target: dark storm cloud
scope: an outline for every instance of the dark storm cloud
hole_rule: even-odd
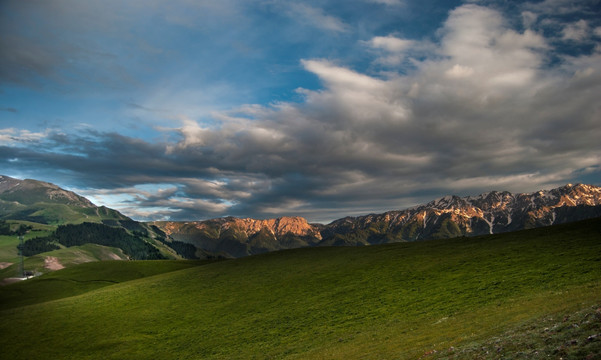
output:
[[[114,3],[112,8],[107,1],[105,4],[64,0],[54,1],[4,1],[0,6],[0,50],[0,82],[38,89],[51,87],[53,91],[70,92],[81,86],[92,88],[103,86],[111,88],[130,88],[139,84],[133,71],[126,70],[127,58],[133,58],[133,49],[140,49],[132,43],[124,48],[113,48],[108,44],[115,44],[131,35],[118,29],[127,23],[125,14],[132,10],[126,6],[117,7],[118,3]],[[99,33],[108,38],[104,43],[96,40]]]
[[[14,35],[4,34],[0,39],[0,49],[4,49],[0,54],[0,80],[10,82],[21,83],[30,81],[32,73],[38,76],[49,76],[61,60],[56,56],[46,47],[36,44],[32,44],[26,39]]]

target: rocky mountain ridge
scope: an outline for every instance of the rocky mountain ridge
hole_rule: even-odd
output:
[[[201,249],[211,252],[236,257],[277,250],[317,245],[322,240],[319,226],[310,224],[303,217],[283,217],[272,219],[259,219],[227,217],[201,221],[182,222],[160,221],[150,223],[158,227],[174,240],[190,243]]]
[[[410,241],[429,238],[443,238],[459,236],[470,236],[506,232],[580,220],[601,215],[601,188],[596,186],[580,184],[575,185],[569,184],[559,188],[531,193],[512,194],[506,191],[502,192],[494,191],[475,196],[462,197],[448,196],[434,200],[426,204],[399,211],[390,211],[385,213],[339,219],[328,225],[322,236],[334,244],[343,240],[339,235],[352,236],[360,243],[369,244],[396,241]]]
[[[241,219],[230,217],[195,222],[157,222],[153,223],[175,239],[190,243],[201,249],[228,254],[234,257],[294,247],[317,246],[366,245],[415,240],[491,234],[575,221],[593,217],[601,216],[601,187],[581,184],[569,184],[559,188],[531,193],[512,194],[506,191],[495,191],[469,197],[446,196],[412,208],[362,216],[338,219],[327,225],[310,224],[302,217],[285,217],[267,220]]]

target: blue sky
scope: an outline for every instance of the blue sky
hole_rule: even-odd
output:
[[[0,1],[0,159],[3,175],[53,182],[140,220],[196,220],[228,215],[261,218],[296,214],[322,223],[344,216],[404,208],[448,194],[473,195],[490,190],[531,191],[579,182],[601,185],[601,1],[592,0],[496,1],[370,0],[342,1],[227,0],[219,1],[76,1],[72,0],[20,1]]]

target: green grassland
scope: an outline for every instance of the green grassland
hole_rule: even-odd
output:
[[[85,244],[85,245],[66,248],[62,245],[60,249],[24,258],[24,269],[37,274],[49,272],[50,270],[44,267],[45,263],[45,258],[49,256],[56,257],[61,265],[67,267],[83,263],[85,262],[124,259],[128,258],[121,249],[93,244]],[[0,262],[11,263],[14,264],[0,270],[0,280],[7,278],[20,276],[19,264],[20,259],[17,247],[20,241],[17,235],[0,235]],[[57,226],[18,220],[9,220],[8,222],[13,230],[17,229],[21,225],[27,226],[31,228],[23,237],[25,241],[33,238],[49,236],[56,230]]]
[[[111,269],[117,262],[103,262],[104,270],[86,268],[87,264],[0,288],[0,348],[5,359],[263,359],[268,358],[315,359],[548,358],[601,358],[601,341],[591,335],[601,334],[601,316],[596,315],[601,303],[601,219],[595,219],[578,223],[490,236],[361,247],[332,247],[296,249],[207,264],[78,292],[76,296],[60,287],[38,286],[46,279],[68,279],[69,272],[80,272],[79,276],[101,282],[124,270]],[[18,293],[29,294],[29,306],[19,303]]]
[[[125,260],[130,257],[120,248],[111,246],[105,246],[89,243],[78,246],[67,247],[59,243],[55,243],[60,249],[46,252],[24,258],[24,266],[25,270],[38,274],[51,271],[45,267],[45,259],[48,257],[55,257],[62,266],[68,267],[86,262],[95,261],[118,260]],[[13,277],[20,277],[20,259],[17,247],[20,241],[18,235],[0,235],[0,263],[3,263],[3,269],[0,269],[0,280]],[[49,236],[57,230],[58,225],[50,225],[20,220],[7,220],[14,232],[21,225],[27,226],[29,229],[23,237],[25,241],[37,237],[41,238]],[[163,243],[150,237],[146,237],[146,241],[156,247],[162,256],[169,259],[181,259],[180,255]],[[99,208],[99,212],[104,211],[103,208]],[[11,266],[5,266],[12,263]]]
[[[24,263],[24,269],[38,275],[52,271],[44,266],[46,257],[55,257],[62,266],[69,267],[88,262],[116,260],[127,260],[128,258],[120,248],[110,247],[94,244],[84,244],[84,245],[58,249],[25,258]],[[19,259],[15,259],[13,265],[1,270],[0,271],[0,279],[15,277],[20,277],[19,270]]]
[[[19,243],[19,239],[17,235],[0,235],[0,262],[17,262],[19,259],[19,255],[17,247]],[[32,229],[23,236],[24,241],[37,237],[42,237],[50,235],[52,232],[56,230],[56,226],[42,224],[26,221],[20,221],[10,220],[8,222],[13,230],[17,228],[21,225],[30,226]]]
[[[107,286],[164,273],[188,268],[205,264],[207,262],[197,261],[153,260],[155,261],[121,261],[99,262],[99,261],[84,263],[80,265],[49,273],[44,276],[37,277],[8,286],[2,288],[0,292],[0,308],[19,307],[77,295]]]

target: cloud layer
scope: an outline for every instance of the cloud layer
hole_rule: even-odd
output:
[[[213,110],[209,118],[177,117],[173,126],[154,127],[155,138],[151,139],[89,129],[75,133],[54,130],[41,134],[10,128],[0,131],[3,166],[22,174],[41,174],[41,167],[91,199],[112,205],[139,219],[196,219],[230,215],[264,218],[285,215],[302,215],[313,221],[327,221],[343,216],[403,208],[449,193],[474,194],[489,190],[531,191],[570,182],[598,182],[601,171],[601,102],[601,48],[600,25],[589,18],[558,22],[559,15],[585,13],[589,2],[568,6],[564,1],[524,4],[511,10],[520,15],[511,17],[499,7],[467,4],[451,10],[433,38],[409,39],[393,31],[357,41],[357,46],[370,63],[357,69],[336,58],[312,57],[298,59],[303,71],[316,77],[321,85],[313,89],[298,87],[295,99]],[[321,30],[340,34],[354,31],[349,23],[314,6],[300,4],[287,7],[286,14]],[[375,1],[383,6],[404,6],[400,1]]]

